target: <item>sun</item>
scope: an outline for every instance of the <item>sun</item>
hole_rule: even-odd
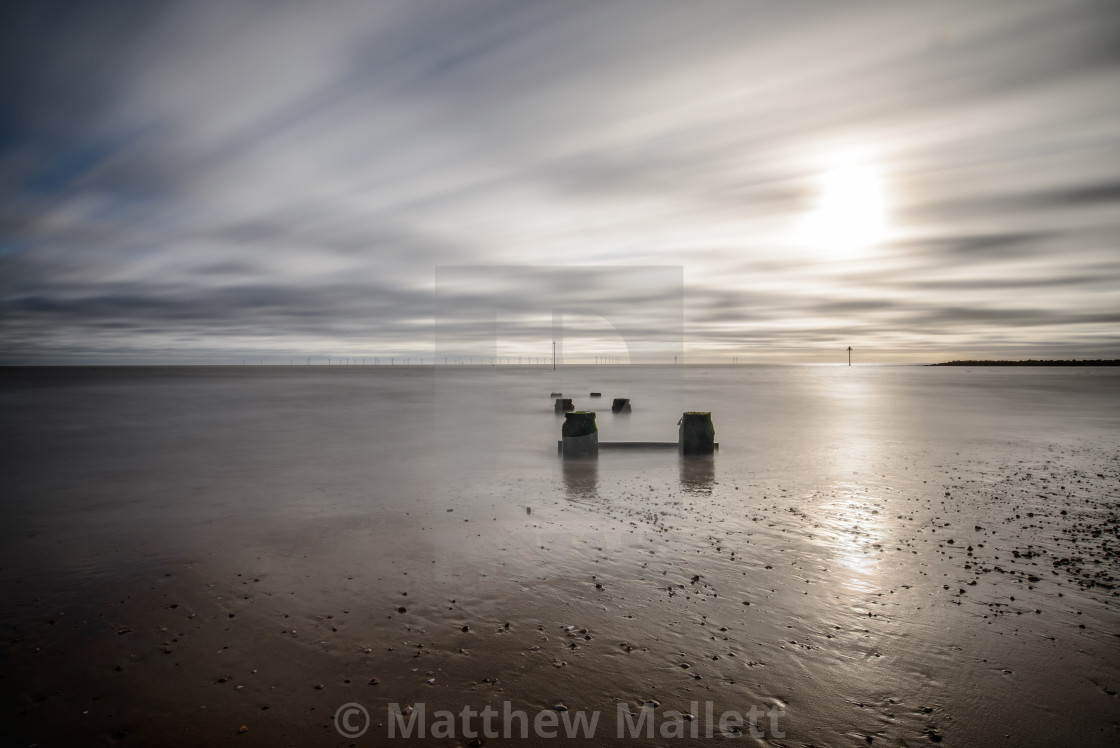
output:
[[[883,180],[879,169],[871,162],[848,158],[820,174],[817,179],[817,199],[813,210],[806,216],[801,232],[806,243],[819,250],[842,255],[851,255],[875,246],[885,238],[887,233],[887,215]]]

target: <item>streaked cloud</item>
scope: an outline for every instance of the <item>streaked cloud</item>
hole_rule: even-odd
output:
[[[502,308],[509,351],[535,355],[550,344],[549,307],[565,296],[524,267],[592,266],[603,270],[581,276],[583,305],[600,317],[625,316],[635,337],[657,337],[632,316],[637,305],[656,310],[660,299],[610,267],[683,267],[685,349],[691,360],[829,360],[850,343],[880,361],[1017,356],[1116,357],[1120,343],[1120,45],[1120,6],[1107,0],[988,2],[607,2],[603,3],[403,2],[172,2],[7,3],[0,22],[0,362],[190,362],[316,356],[432,356],[436,323],[472,342],[487,333],[467,322]],[[827,238],[807,245],[799,231],[837,154],[855,154],[882,179],[886,233],[874,246],[829,249]],[[491,268],[463,298],[437,294],[437,269],[475,265]]]

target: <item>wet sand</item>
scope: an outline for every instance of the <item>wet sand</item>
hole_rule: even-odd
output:
[[[165,482],[168,465],[135,466],[114,478],[102,499],[86,482],[99,468],[74,469],[96,434],[64,437],[55,426],[10,447],[23,460],[49,438],[61,449],[73,438],[68,475],[41,476],[11,463],[16,494],[90,495],[88,514],[51,518],[12,504],[2,564],[5,719],[9,744],[469,745],[462,728],[449,738],[389,739],[390,704],[423,706],[430,728],[437,710],[511,706],[527,713],[600,714],[594,745],[674,745],[672,732],[647,740],[617,734],[618,709],[636,716],[651,708],[657,729],[674,724],[672,711],[693,713],[700,736],[687,744],[722,744],[733,735],[704,736],[712,712],[779,709],[777,723],[759,720],[760,739],[741,729],[743,743],[782,745],[1114,745],[1120,735],[1120,617],[1117,613],[1120,441],[1082,428],[1028,437],[995,427],[959,441],[904,439],[905,429],[852,431],[839,447],[808,439],[795,421],[775,442],[804,445],[803,452],[736,450],[736,427],[716,413],[721,452],[712,459],[683,460],[675,455],[613,453],[593,462],[561,462],[545,440],[541,456],[486,464],[456,459],[453,477],[422,478],[426,465],[398,455],[394,499],[370,505],[338,498],[376,492],[384,462],[341,459],[335,471],[285,473],[272,463],[225,475],[219,466]],[[344,738],[334,715],[346,703],[362,704],[372,719],[364,735]],[[531,416],[545,434],[559,427],[545,397]],[[342,408],[325,416],[330,431],[349,429]],[[256,489],[269,510],[246,511]],[[16,417],[42,416],[41,402]],[[190,498],[195,513],[174,514]],[[152,500],[153,489],[178,495]]]

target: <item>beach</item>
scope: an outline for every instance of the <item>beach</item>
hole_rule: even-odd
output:
[[[300,366],[7,368],[0,371],[0,437],[5,485],[0,549],[6,742],[13,745],[469,745],[562,740],[576,717],[588,719],[570,741],[591,745],[755,744],[762,745],[1115,745],[1120,736],[1120,372],[1105,367],[690,366]],[[596,413],[600,441],[675,441],[681,412],[712,411],[719,451],[711,458],[685,459],[671,451],[602,452],[596,461],[563,460],[555,450],[562,420],[552,409],[555,391]],[[613,397],[631,398],[632,414],[612,414]],[[487,736],[481,711],[496,710]]]

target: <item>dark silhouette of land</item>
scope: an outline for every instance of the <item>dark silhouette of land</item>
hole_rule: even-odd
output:
[[[1105,359],[1087,360],[1038,360],[1031,359],[1018,361],[1006,360],[960,360],[931,364],[927,366],[1054,366],[1120,366],[1120,359],[1104,360]]]

